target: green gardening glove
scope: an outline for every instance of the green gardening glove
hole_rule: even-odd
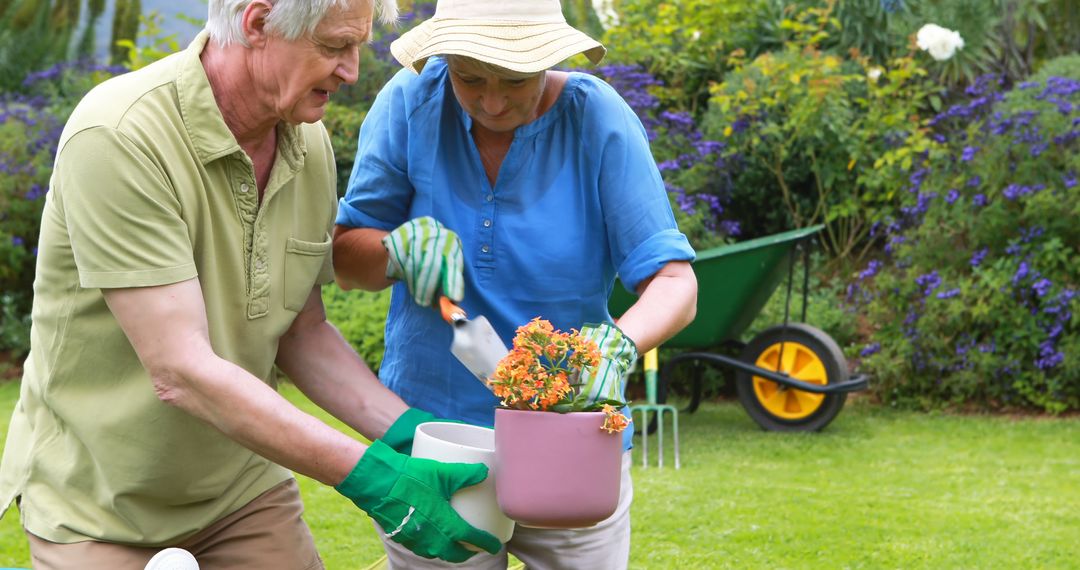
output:
[[[411,455],[415,429],[421,423],[436,421],[444,421],[429,413],[415,408],[408,408],[388,429],[380,440],[397,452],[407,455]]]
[[[392,231],[381,240],[389,255],[386,276],[391,279],[404,280],[414,301],[421,306],[432,306],[436,292],[441,287],[442,293],[453,300],[460,302],[464,294],[462,245],[459,237],[433,218],[426,216],[408,221]]]
[[[464,547],[460,542],[467,542],[495,555],[503,546],[496,537],[465,522],[448,503],[451,495],[461,488],[479,483],[487,477],[487,467],[481,464],[447,463],[409,457],[396,452],[381,441],[374,441],[352,471],[335,489],[367,513],[381,526],[387,537],[401,544],[419,556],[461,563],[476,553]]]
[[[586,368],[581,372],[580,381],[583,387],[581,393],[586,395],[589,403],[605,400],[622,400],[623,380],[638,356],[636,345],[615,326],[607,323],[587,323],[579,331],[581,336],[597,344],[601,358],[597,366]]]

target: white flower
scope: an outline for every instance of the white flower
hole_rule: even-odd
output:
[[[950,30],[934,24],[926,24],[917,32],[916,43],[921,50],[926,51],[937,61],[943,61],[952,57],[956,50],[964,48],[964,41],[958,32]]]
[[[868,78],[872,81],[877,81],[881,76],[884,70],[880,67],[874,67],[869,69],[867,73]]]
[[[699,39],[701,39],[700,38],[702,34],[700,30],[694,29],[691,35],[691,39],[695,41]]]
[[[613,0],[592,0],[592,5],[595,13],[601,25],[605,29],[609,29],[618,25],[620,21],[618,13],[615,9]]]

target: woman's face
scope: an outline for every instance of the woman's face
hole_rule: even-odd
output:
[[[522,79],[501,76],[467,58],[451,58],[449,62],[450,76],[454,94],[461,105],[477,124],[489,130],[497,132],[509,132],[537,118],[539,105],[544,90],[546,74],[542,72]]]

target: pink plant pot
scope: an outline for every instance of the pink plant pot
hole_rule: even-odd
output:
[[[579,528],[591,526],[611,516],[617,508],[620,492],[622,439],[621,433],[609,433],[601,428],[605,415],[601,412],[576,412],[567,414],[497,408],[495,415],[495,447],[496,495],[500,509],[510,518],[522,525],[543,528]]]

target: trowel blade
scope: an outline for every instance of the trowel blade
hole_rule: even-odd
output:
[[[469,371],[486,384],[487,379],[494,375],[498,362],[510,352],[488,320],[483,315],[472,319],[463,319],[453,323],[454,335],[451,347],[451,352]]]

